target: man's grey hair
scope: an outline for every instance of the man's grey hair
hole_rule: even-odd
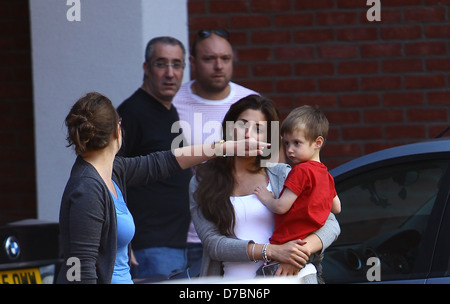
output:
[[[146,62],[150,62],[151,58],[153,57],[155,45],[159,43],[171,45],[175,46],[179,46],[182,50],[183,54],[183,59],[184,59],[186,55],[186,51],[184,46],[182,42],[175,38],[168,36],[160,36],[162,37],[157,37],[150,40],[147,45],[146,47],[145,56],[145,60]]]

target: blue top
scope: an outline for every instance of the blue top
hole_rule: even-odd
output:
[[[114,201],[117,219],[117,251],[111,284],[133,284],[130,272],[128,250],[128,246],[134,235],[135,231],[135,227],[132,215],[129,211],[125,202],[121,191],[114,181],[113,182],[117,195],[117,199],[113,194],[112,196]]]

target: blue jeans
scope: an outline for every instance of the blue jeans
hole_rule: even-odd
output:
[[[168,275],[175,271],[183,270],[186,268],[187,262],[186,250],[182,249],[165,247],[153,247],[144,249],[133,251],[135,257],[139,265],[134,267],[133,274],[133,278],[145,278],[159,274]]]
[[[203,247],[201,243],[187,243],[187,267],[190,267],[196,263],[202,260]]]

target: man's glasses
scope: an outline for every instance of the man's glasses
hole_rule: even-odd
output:
[[[210,37],[212,33],[214,33],[219,36],[224,38],[227,39],[229,38],[229,33],[227,30],[223,29],[201,29],[203,30],[199,30],[197,34],[199,38],[203,38],[202,39]]]
[[[150,63],[152,64],[151,65],[160,70],[168,70],[169,67],[172,67],[173,70],[179,71],[185,68],[185,63],[183,62],[178,62],[172,63],[161,61],[155,61]]]

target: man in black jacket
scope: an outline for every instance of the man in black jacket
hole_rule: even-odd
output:
[[[170,37],[158,37],[151,40],[147,45],[143,67],[144,73],[144,80],[142,86],[119,106],[117,110],[122,118],[122,126],[124,130],[124,143],[120,155],[129,156],[145,155],[152,152],[172,149],[172,141],[181,133],[171,133],[171,125],[180,119],[176,109],[172,104],[172,100],[180,87],[183,77],[186,51],[182,43],[177,39]],[[190,220],[188,188],[190,179],[192,175],[189,169],[180,172],[166,179],[141,187],[135,187],[128,189],[128,206],[135,220],[136,231],[132,244],[134,255],[138,264],[133,271],[133,278],[143,278],[158,274],[167,275],[174,271],[184,269],[186,265],[186,240],[188,227]]]

